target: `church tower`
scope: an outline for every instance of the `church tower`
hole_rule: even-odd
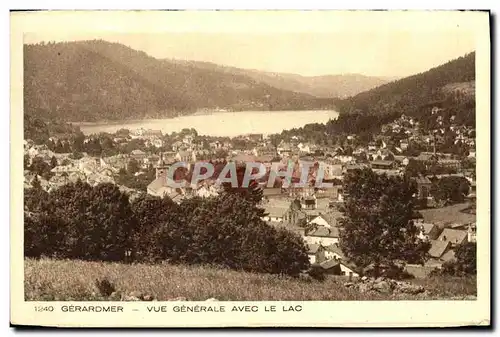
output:
[[[160,157],[157,163],[156,168],[156,179],[157,179],[162,176],[166,176],[168,168],[163,158],[163,153],[160,153]]]

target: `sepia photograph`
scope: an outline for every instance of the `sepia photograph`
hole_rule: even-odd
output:
[[[19,41],[11,52],[20,82],[12,85],[13,98],[18,96],[17,108],[11,110],[12,130],[18,126],[18,139],[12,141],[11,166],[22,167],[12,178],[12,228],[17,228],[10,241],[16,251],[19,300],[45,315],[86,314],[127,312],[127,303],[150,303],[140,313],[167,311],[171,314],[210,314],[234,312],[274,311],[251,303],[262,301],[275,304],[274,310],[293,318],[318,300],[322,305],[389,301],[411,303],[478,303],[478,291],[482,291],[484,319],[489,321],[489,210],[489,114],[489,12],[398,12],[340,11],[210,12],[11,12]],[[167,29],[150,29],[146,21],[172,18]],[[126,25],[134,15],[138,18],[129,30]],[[70,21],[76,23],[68,29],[59,28]]]

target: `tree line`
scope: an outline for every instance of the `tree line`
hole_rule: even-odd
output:
[[[87,260],[155,263],[162,261],[189,264],[214,264],[237,270],[281,274],[295,275],[309,268],[309,262],[302,238],[292,232],[267,225],[261,218],[263,210],[258,207],[255,201],[241,193],[225,193],[213,198],[189,198],[177,204],[168,199],[144,195],[130,202],[128,196],[112,184],[100,184],[94,187],[80,181],[65,185],[54,191],[46,192],[39,188],[25,189],[25,256],[37,258],[43,256]]]

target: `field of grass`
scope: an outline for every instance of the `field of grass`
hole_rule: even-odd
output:
[[[25,259],[25,279],[24,283],[26,300],[65,301],[69,300],[82,301],[107,299],[101,297],[95,283],[96,279],[108,279],[118,292],[125,294],[136,292],[153,296],[157,300],[165,301],[180,298],[196,301],[209,299],[242,301],[249,300],[402,300],[419,300],[459,298],[476,294],[476,278],[462,278],[446,277],[420,279],[411,281],[423,286],[427,290],[426,294],[414,295],[387,295],[376,293],[361,293],[351,288],[344,287],[345,277],[330,276],[323,282],[264,274],[255,274],[203,266],[154,265],[137,264],[131,265],[114,263],[43,259],[39,260]]]
[[[440,208],[420,210],[425,222],[434,223],[461,223],[466,224],[471,222],[476,221],[476,215],[468,213],[463,211],[470,207],[472,203],[461,203]]]

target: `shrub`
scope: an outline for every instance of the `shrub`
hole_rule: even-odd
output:
[[[308,271],[308,275],[312,278],[319,281],[324,281],[326,278],[325,273],[323,268],[322,268],[318,265],[312,265],[310,269]]]
[[[441,269],[434,270],[432,274],[435,275],[449,275],[458,276],[475,275],[477,271],[476,258],[476,243],[467,242],[458,246],[455,251],[455,258],[451,260],[444,263]]]
[[[113,283],[106,278],[102,278],[104,279],[96,279],[95,282],[96,287],[101,295],[105,297],[109,297],[112,293],[116,291],[116,288]]]

